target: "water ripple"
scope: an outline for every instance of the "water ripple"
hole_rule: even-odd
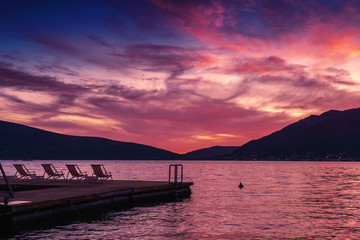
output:
[[[184,161],[185,180],[194,182],[191,198],[179,202],[137,207],[128,210],[109,212],[100,219],[79,221],[71,224],[44,229],[27,231],[17,235],[12,238],[35,239],[360,239],[360,228],[358,223],[360,219],[360,163],[290,162],[216,162]],[[116,179],[155,180],[167,181],[169,161],[104,161],[106,168],[111,170]],[[41,172],[40,160],[26,163],[30,170]],[[82,170],[90,172],[90,164],[97,161],[76,161]],[[10,174],[14,174],[12,162],[4,161],[3,165]],[[68,161],[55,161],[55,166],[62,169]],[[243,190],[238,188],[240,181],[244,186]]]

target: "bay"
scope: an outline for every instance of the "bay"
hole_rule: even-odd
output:
[[[134,180],[151,180],[166,181],[168,177],[168,166],[172,163],[181,163],[184,167],[184,181],[193,181],[191,197],[177,202],[170,202],[147,206],[141,206],[122,211],[112,211],[97,219],[77,221],[67,225],[55,226],[45,229],[29,230],[15,235],[12,239],[132,239],[360,239],[360,163],[350,162],[285,162],[207,161],[52,161],[56,168],[66,172],[65,163],[76,163],[84,171],[91,173],[90,163],[103,163],[107,170],[111,171],[115,179]],[[30,169],[42,175],[41,163],[48,161],[17,161],[25,164]],[[1,161],[7,174],[11,175],[16,173],[12,165],[15,161]],[[237,187],[240,182],[245,186],[241,189]]]

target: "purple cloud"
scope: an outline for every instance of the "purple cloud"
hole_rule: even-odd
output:
[[[93,41],[102,46],[107,47],[112,49],[116,49],[115,48],[112,44],[109,43],[105,40],[99,36],[95,35],[92,35],[88,36],[89,39]]]
[[[69,41],[61,37],[49,36],[39,35],[35,35],[31,37],[35,42],[36,42],[50,48],[52,50],[54,50],[61,53],[64,53],[72,55],[78,55],[81,51],[76,47]]]
[[[87,90],[87,88],[78,85],[65,83],[57,80],[56,78],[48,76],[39,76],[30,74],[23,71],[12,68],[12,64],[4,62],[0,62],[0,86],[5,87],[15,87],[15,88],[31,90],[36,91],[55,92],[78,93],[83,92]]]

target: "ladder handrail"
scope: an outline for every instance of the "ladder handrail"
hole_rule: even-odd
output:
[[[8,188],[8,192],[2,192],[1,191],[0,196],[4,198],[4,204],[7,205],[8,203],[9,198],[14,198],[14,193],[8,180],[4,170],[0,162],[0,169],[6,184]]]
[[[183,180],[183,165],[181,164],[170,164],[169,167],[169,184],[171,184],[171,174],[172,176],[171,171],[173,167],[174,169],[174,181],[173,183],[175,188],[177,187],[178,179],[178,167],[180,167],[181,171],[181,179],[180,186],[182,190]]]

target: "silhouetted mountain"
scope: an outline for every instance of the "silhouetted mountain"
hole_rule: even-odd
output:
[[[103,138],[93,137],[85,137],[65,135],[42,130],[18,124],[2,121],[0,121],[0,159],[25,159],[29,158],[42,160],[45,159],[54,160],[58,159],[71,160],[80,160],[84,159],[93,160],[113,160],[117,159],[122,160],[126,159],[131,160],[148,160],[179,159],[179,154],[149,146],[135,143],[115,141]]]
[[[227,146],[212,146],[214,147],[205,148],[189,152],[183,155],[183,158],[186,159],[215,159],[226,154],[230,154],[234,152],[239,147]]]
[[[328,158],[332,159],[360,157],[360,108],[343,111],[332,110],[324,113],[318,116],[312,115],[295,123],[289,125],[281,130],[259,139],[248,142],[235,151],[235,156],[240,159],[263,158],[268,158],[309,159],[324,159]]]

